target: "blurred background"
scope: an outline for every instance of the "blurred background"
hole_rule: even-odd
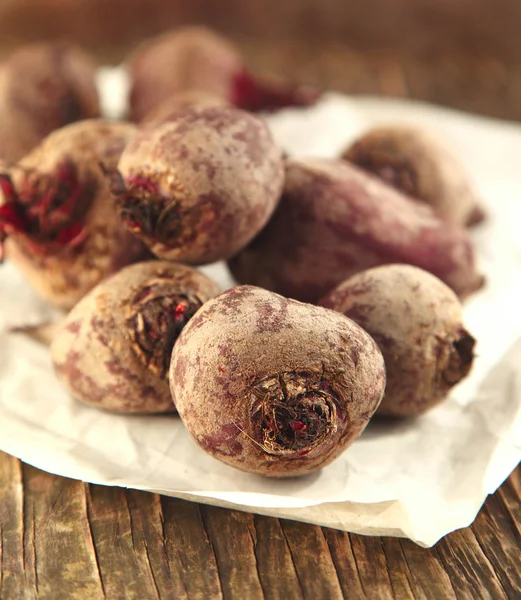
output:
[[[261,74],[275,74],[350,93],[406,96],[497,117],[521,120],[521,0],[276,0],[32,0],[0,0],[0,55],[25,42],[61,38],[77,42],[104,62],[117,64],[143,39],[170,28],[192,23],[206,24],[229,36],[239,45],[252,68]]]

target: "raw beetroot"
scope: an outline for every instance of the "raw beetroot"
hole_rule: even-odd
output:
[[[0,249],[5,242],[7,257],[14,261],[41,295],[55,305],[68,309],[101,280],[128,264],[150,256],[143,244],[131,235],[121,223],[99,163],[115,168],[122,150],[137,131],[134,125],[100,120],[89,120],[70,125],[54,132],[29,154],[7,172],[0,173],[0,187],[3,193],[3,203],[0,207]]]
[[[325,159],[299,159],[287,161],[285,189],[277,209],[266,228],[241,252],[228,263],[239,283],[258,285],[301,301],[315,302],[343,280],[360,271],[378,265],[399,262],[416,265],[438,276],[462,298],[482,287],[483,278],[476,270],[474,252],[471,240],[463,229],[440,220],[430,208],[409,199],[381,181],[347,162]]]
[[[263,228],[274,210],[282,191],[284,172],[282,155],[263,120],[247,112],[223,105],[205,108],[187,107],[178,111],[175,119],[153,128],[143,128],[122,153],[117,172],[108,170],[112,190],[124,223],[133,234],[145,242],[153,253],[160,258],[195,264],[204,264],[227,258],[239,251]]]
[[[139,126],[154,127],[175,119],[179,110],[185,107],[198,107],[227,106],[229,103],[221,97],[211,93],[193,89],[189,89],[172,95],[147,114],[141,122]]]
[[[472,365],[475,341],[462,324],[461,304],[453,291],[437,278],[421,269],[407,265],[387,265],[367,270],[352,277],[341,284],[320,301],[320,305],[340,312],[357,322],[376,342],[384,357],[387,375],[387,383],[384,398],[377,411],[378,415],[410,417],[422,414],[445,399],[450,389],[468,374]]]
[[[204,275],[187,266],[159,261],[149,261],[127,267],[98,285],[76,305],[55,333],[51,347],[53,362],[58,377],[75,398],[96,407],[118,412],[167,412],[175,410],[170,393],[167,378],[172,349],[181,330],[200,307],[210,298],[219,292],[218,287]]]
[[[373,340],[351,320],[332,311],[287,299],[260,288],[241,286],[225,292],[204,305],[184,329],[174,347],[170,372],[171,391],[180,415],[191,435],[204,450],[219,460],[245,471],[273,477],[287,477],[307,474],[328,464],[360,435],[380,402],[385,384],[385,373],[383,359]]]
[[[475,224],[484,218],[484,214],[478,203],[477,196],[470,179],[459,159],[441,140],[429,131],[410,125],[388,125],[374,128],[358,139],[344,152],[343,158],[374,174],[410,197],[429,204],[439,216],[450,222],[461,225]]]
[[[0,158],[7,165],[13,164],[24,156],[52,131],[75,121],[99,116],[100,111],[98,96],[95,84],[95,64],[80,49],[61,43],[28,45],[14,52],[0,67]]]
[[[249,73],[238,50],[228,40],[204,27],[187,27],[180,30],[172,31],[150,41],[137,50],[128,65],[132,85],[130,95],[131,119],[140,122],[148,113],[173,94],[187,90],[199,90],[209,92],[240,108],[252,111],[267,110],[288,106],[309,105],[317,99],[319,93],[307,86],[293,86],[276,81],[262,80]]]

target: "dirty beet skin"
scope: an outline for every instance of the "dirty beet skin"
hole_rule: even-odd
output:
[[[398,124],[377,127],[370,130],[351,145],[343,154],[343,158],[375,175],[411,198],[429,204],[437,215],[450,222],[460,225],[473,225],[484,219],[484,213],[478,202],[477,195],[469,176],[459,158],[436,136],[431,132],[415,126]]]
[[[47,43],[31,44],[17,48],[0,66],[0,160],[9,165],[13,164],[24,156],[54,130],[80,120],[99,117],[100,113],[99,99],[96,87],[96,64],[79,49],[66,43]]]
[[[294,85],[278,80],[258,77],[250,73],[238,49],[227,39],[206,27],[192,26],[167,32],[141,45],[132,56],[127,65],[131,82],[130,97],[131,119],[138,122],[142,120],[163,102],[172,96],[190,90],[210,93],[239,108],[253,112],[271,110],[291,106],[306,106],[314,103],[320,94],[310,86]]]
[[[143,241],[158,258],[196,264],[204,264],[228,258],[244,247],[264,226],[274,210],[282,192],[284,171],[282,155],[263,120],[244,111],[224,106],[202,107],[188,107],[178,111],[174,119],[155,127],[142,129],[122,153],[117,170],[107,170],[107,176],[123,222],[134,235]]]
[[[302,301],[315,302],[344,280],[362,270],[383,264],[406,263],[418,266],[436,275],[463,298],[483,286],[483,277],[476,271],[473,243],[464,229],[441,220],[429,207],[409,199],[379,179],[346,162],[328,159],[295,159],[287,161],[285,187],[279,204],[270,222],[258,236],[228,263],[238,283],[256,285]]]
[[[320,303],[324,307],[336,310],[351,318],[373,337],[383,354],[386,366],[387,382],[384,398],[377,411],[378,416],[413,417],[422,414],[444,400],[451,388],[464,378],[469,372],[473,362],[475,341],[462,324],[462,306],[455,293],[436,277],[418,268],[407,265],[387,265],[367,270],[352,277],[328,294]]]
[[[182,329],[204,303],[219,292],[218,286],[202,274],[187,266],[159,261],[149,261],[127,267],[99,285],[74,307],[56,333],[51,346],[53,364],[58,377],[73,396],[87,404],[116,412],[137,413],[169,412],[175,410],[169,389],[167,378],[172,349]]]
[[[385,370],[382,356],[373,340],[354,321],[332,311],[298,302],[253,286],[241,286],[225,292],[207,303],[186,326],[174,347],[170,372],[171,391],[180,415],[190,433],[202,448],[217,459],[244,471],[274,477],[288,477],[308,474],[330,463],[361,434],[380,402],[385,386]]]
[[[136,132],[136,127],[130,124],[91,119],[69,125],[53,132],[15,166],[0,173],[0,187],[3,197],[0,203],[0,255],[5,247],[6,256],[22,271],[35,290],[48,301],[61,308],[69,309],[101,280],[129,264],[150,256],[146,247],[123,227],[100,164],[115,168],[122,150]]]
[[[156,127],[164,123],[175,120],[179,111],[186,107],[194,107],[199,108],[219,106],[227,106],[230,104],[219,96],[199,90],[190,89],[176,93],[169,97],[149,113],[140,123],[140,127]]]

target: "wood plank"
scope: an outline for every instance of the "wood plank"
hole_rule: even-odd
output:
[[[23,588],[29,598],[35,597],[36,589],[26,580],[24,570],[23,490],[22,479],[22,469],[20,461],[0,452],[0,598],[15,598]]]
[[[139,511],[134,504],[132,513],[124,489],[92,485],[88,486],[87,501],[89,522],[96,549],[97,558],[105,592],[108,598],[124,598],[130,600],[173,598],[184,600],[188,598],[180,577],[173,576],[174,570],[161,552],[161,536],[156,534],[154,540],[149,540],[154,553],[154,567],[152,567],[146,538],[153,532],[157,534],[161,529],[160,517],[157,505],[153,498],[143,499],[143,505]],[[145,530],[144,517],[138,513],[146,508],[150,510],[147,518],[151,521]]]
[[[172,498],[161,497],[161,503],[164,521],[163,532],[167,554],[170,556],[177,555],[181,568],[181,574],[184,586],[190,600],[203,600],[210,599],[221,600],[223,596],[219,570],[214,549],[205,529],[199,505]]]
[[[453,533],[438,543],[435,551],[438,555],[449,578],[457,598],[464,600],[498,600],[507,599],[508,597],[488,558],[483,552],[472,529],[468,528]]]
[[[350,535],[346,532],[323,528],[324,536],[327,542],[344,597],[348,597],[354,600],[361,600],[365,598],[365,593],[350,539]]]
[[[255,554],[255,538],[254,515],[210,506],[200,506],[202,518],[207,535],[214,550],[224,599],[229,600],[242,598],[254,600],[264,600],[265,596],[260,582]]]
[[[254,519],[255,533],[255,552],[258,568],[259,578],[266,598],[270,600],[283,600],[292,599],[299,600],[304,598],[303,592],[285,535],[282,529],[279,519],[255,515]]]
[[[282,530],[288,544],[294,566],[305,598],[311,600],[317,598],[328,600],[335,600],[343,597],[342,589],[333,559],[323,532],[320,527],[310,525],[303,527],[301,523],[287,520],[281,520]]]
[[[414,591],[414,597],[419,599],[423,597],[434,600],[441,598],[451,600],[457,597],[452,585],[451,581],[442,562],[432,549],[424,549],[409,540],[388,540],[387,545],[398,543],[412,575],[411,583]]]
[[[386,537],[388,538],[382,538],[382,544],[390,580],[394,595],[399,600],[414,599],[429,600],[435,596],[430,594],[429,590],[424,590],[416,579],[413,571],[410,567],[408,563],[399,539]],[[444,588],[443,592],[446,598],[450,598],[450,585],[448,590]]]
[[[366,595],[372,593],[381,600],[394,600],[395,597],[388,570],[386,558],[382,542],[382,538],[365,536],[349,535],[351,544],[361,582]]]
[[[127,598],[202,600],[228,598],[345,598],[354,599],[371,598],[400,600],[520,598],[519,569],[521,562],[519,529],[521,468],[516,471],[502,489],[489,499],[473,527],[450,534],[433,549],[423,549],[406,540],[359,536],[299,523],[204,506],[141,492],[85,484],[47,474],[0,453],[0,598],[70,599]]]
[[[23,506],[24,548],[23,550],[25,575],[27,579],[27,589],[39,599],[46,600],[72,600],[88,598],[95,600],[106,597],[89,528],[83,483],[54,476],[24,464],[22,468],[24,497]]]
[[[518,529],[515,525],[511,516],[500,499],[499,493],[488,499],[473,525],[472,529],[481,548],[491,565],[508,597],[516,599],[521,598],[521,542]]]
[[[143,561],[142,565],[147,577],[152,579],[154,590],[159,598],[186,598],[193,600],[185,585],[183,567],[176,552],[171,550],[165,538],[164,525],[161,496],[134,490],[125,490],[125,496],[129,510],[133,539],[133,547],[139,546],[144,550]]]
[[[521,538],[521,469],[518,468],[512,475],[503,485],[498,491],[497,495],[508,513],[512,524],[515,529],[517,539]]]

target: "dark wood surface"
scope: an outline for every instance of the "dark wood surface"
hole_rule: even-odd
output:
[[[521,468],[517,469],[497,493],[489,498],[472,526],[448,535],[432,549],[424,549],[405,539],[361,536],[305,524],[213,507],[142,492],[88,484],[47,474],[0,452],[0,596],[2,600],[34,599],[57,600],[121,600],[306,599],[364,599],[387,600],[502,599],[519,600],[521,593]]]
[[[153,35],[167,28],[194,23],[203,23],[219,29],[229,35],[240,34],[254,39],[272,42],[290,37],[295,40],[345,43],[363,50],[379,49],[424,55],[442,50],[452,55],[464,51],[482,55],[492,55],[507,61],[521,60],[521,45],[518,40],[521,21],[521,3],[517,0],[287,0],[280,1],[249,0],[0,0],[0,43],[6,39],[31,39],[66,36],[94,49],[108,45],[115,48],[131,44],[147,35]]]
[[[339,598],[380,600],[521,599],[521,467],[516,470],[495,495],[489,498],[472,526],[449,535],[431,549],[422,549],[410,541],[394,538],[366,537],[315,526],[202,505],[137,491],[91,485],[48,474],[0,452],[0,599],[97,600],[135,600],[292,599],[326,600]],[[258,70],[277,71],[354,93],[377,93],[418,98],[503,117],[521,118],[521,79],[517,73],[492,59],[482,62],[438,58],[429,66],[418,60],[374,53],[365,55],[343,46],[323,46],[320,52],[287,43],[258,53],[254,43],[243,46]]]

